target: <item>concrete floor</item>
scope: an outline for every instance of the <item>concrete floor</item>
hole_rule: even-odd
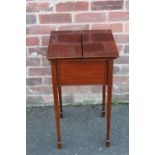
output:
[[[61,150],[56,149],[57,136],[56,138],[55,117],[53,107],[43,107],[27,108],[27,155],[128,155],[129,153],[129,116],[128,105],[122,104],[120,105],[113,105],[112,109],[111,128],[111,145],[108,149],[105,145],[106,127],[106,118],[100,117],[101,107],[100,105],[96,105],[70,106],[64,106],[64,117],[61,121],[61,128],[63,146]]]

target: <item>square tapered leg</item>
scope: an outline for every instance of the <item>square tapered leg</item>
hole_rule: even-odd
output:
[[[112,79],[113,75],[112,77],[113,73],[113,60],[109,60],[108,63],[108,96],[107,111],[107,129],[106,133],[107,131],[106,136],[106,146],[110,146],[110,130],[111,116],[111,109],[112,95]]]
[[[58,90],[59,98],[59,103],[60,113],[60,117],[63,118],[63,114],[62,101],[62,93],[61,86],[58,86]]]
[[[102,90],[102,111],[101,116],[104,117],[105,117],[105,95],[106,89],[106,85],[103,85]]]
[[[58,102],[58,98],[57,83],[57,76],[56,65],[56,61],[52,61],[51,63],[52,67],[52,79],[53,89],[54,103],[55,116],[56,122],[57,136],[58,141],[57,146],[59,149],[62,147],[61,139],[61,135],[60,122],[60,114]]]

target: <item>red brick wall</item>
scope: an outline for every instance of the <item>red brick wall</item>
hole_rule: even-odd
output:
[[[47,48],[49,36],[51,30],[59,30],[100,29],[105,29],[109,28],[113,30],[114,36],[120,53],[120,57],[115,61],[114,68],[114,75],[113,98],[113,102],[128,102],[128,81],[129,53],[128,22],[129,18],[128,7],[128,0],[26,0],[27,10],[27,15],[26,19],[27,25],[26,29],[27,35],[26,41],[27,45],[26,55],[27,55],[27,106],[36,105],[46,105],[53,104],[50,74],[50,68],[49,63],[46,58]],[[84,102],[82,101],[94,103],[101,102],[101,86],[85,86],[83,87],[67,87],[63,88],[63,95],[64,93],[63,103]]]

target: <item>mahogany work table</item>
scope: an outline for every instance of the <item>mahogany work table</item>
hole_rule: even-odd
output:
[[[113,66],[113,59],[118,58],[118,51],[111,30],[89,30],[85,31],[55,31],[51,32],[51,34],[48,48],[48,52],[47,57],[51,64],[52,81],[53,87],[54,105],[56,122],[57,134],[58,141],[57,146],[59,149],[62,147],[60,125],[60,117],[63,118],[62,100],[61,91],[61,86],[68,85],[90,85],[94,84],[95,85],[99,84],[102,85],[103,91],[102,116],[103,118],[105,114],[105,99],[106,85],[107,87],[107,109],[106,114],[107,118],[106,139],[106,146],[110,146],[110,126],[111,112],[112,90]]]

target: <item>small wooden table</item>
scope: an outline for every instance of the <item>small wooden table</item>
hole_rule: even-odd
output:
[[[54,105],[56,121],[57,135],[58,140],[57,147],[61,148],[62,144],[61,140],[60,117],[63,118],[62,100],[61,91],[61,86],[68,85],[86,85],[99,84],[103,86],[103,94],[102,115],[103,118],[105,114],[105,100],[106,84],[107,86],[108,101],[107,104],[107,119],[106,146],[110,146],[110,124],[111,112],[112,90],[113,66],[113,59],[118,57],[118,51],[111,30],[89,30],[87,31],[55,31],[51,32],[51,34],[48,48],[48,52],[47,57],[51,64],[52,80],[53,87]]]

